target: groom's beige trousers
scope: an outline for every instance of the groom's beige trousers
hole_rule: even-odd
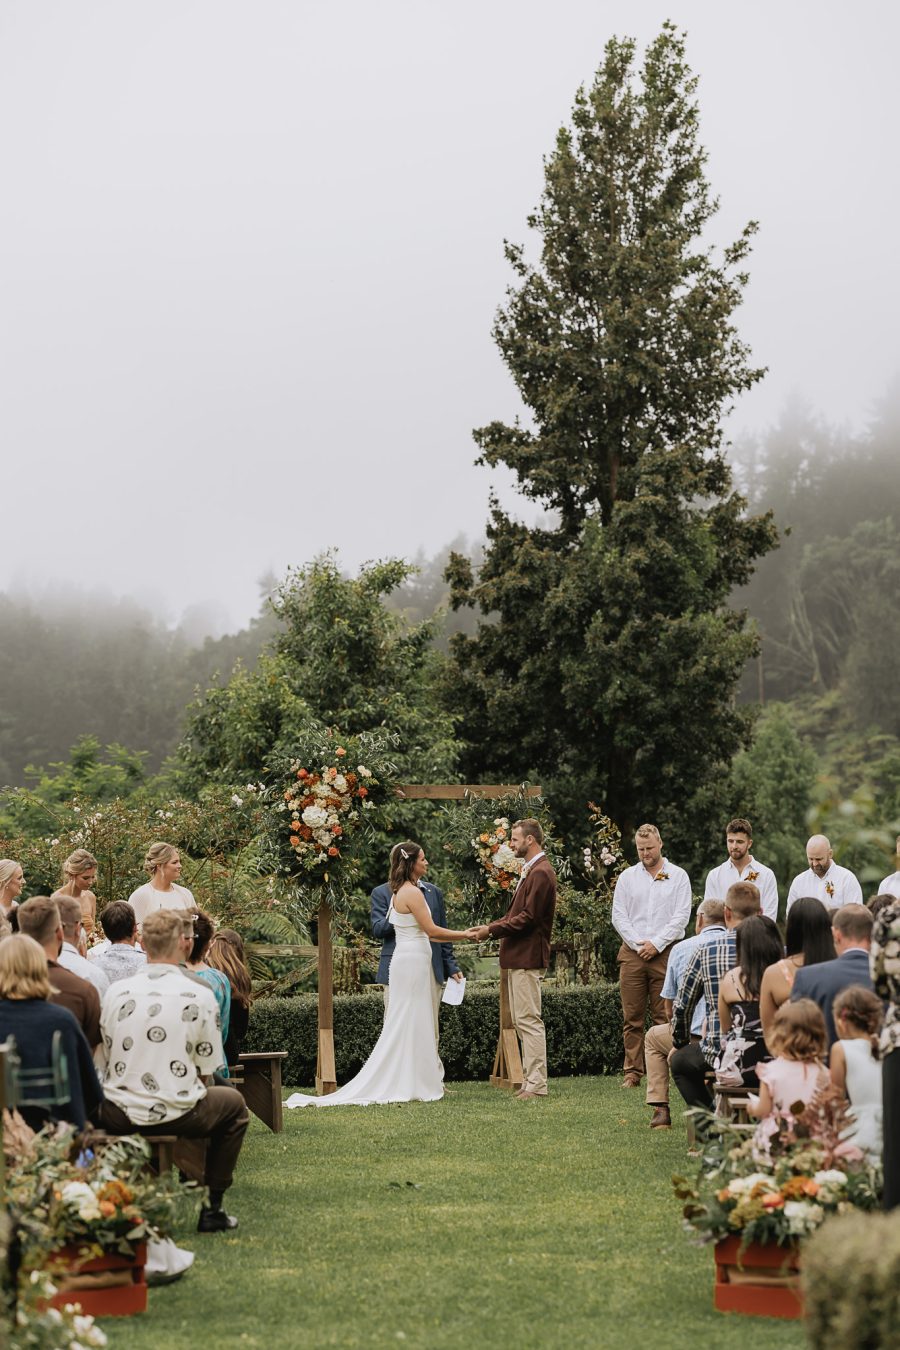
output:
[[[547,1095],[547,1060],[545,1028],[541,1016],[541,981],[545,974],[544,970],[513,969],[508,970],[508,988],[511,1018],[522,1046],[523,1090],[542,1096]]]
[[[444,985],[437,982],[432,970],[431,988],[435,1038],[435,1044],[439,1045],[439,1013]],[[390,984],[384,986],[384,1005],[386,1014],[389,1005],[390,991]]]

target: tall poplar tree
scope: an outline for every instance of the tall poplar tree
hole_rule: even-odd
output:
[[[666,23],[637,70],[634,41],[613,39],[591,87],[578,90],[570,124],[561,129],[545,166],[544,195],[527,224],[541,245],[535,262],[518,243],[504,246],[516,278],[495,321],[494,337],[530,415],[525,423],[492,423],[474,432],[482,464],[511,468],[523,494],[547,509],[551,525],[527,529],[491,499],[487,552],[477,576],[468,560],[453,554],[447,572],[454,607],[473,605],[483,615],[475,636],[454,638],[451,692],[466,737],[465,768],[469,778],[541,775],[562,819],[576,820],[588,797],[601,801],[626,829],[653,818],[680,849],[702,853],[708,821],[718,834],[727,805],[717,787],[734,754],[748,740],[748,717],[733,705],[735,682],[758,641],[742,613],[728,609],[728,597],[777,538],[769,515],[748,519],[722,451],[722,419],[733,397],[761,378],[731,320],[743,294],[753,222],[719,256],[706,233],[718,206],[706,177],[693,75],[686,64],[683,35]]]

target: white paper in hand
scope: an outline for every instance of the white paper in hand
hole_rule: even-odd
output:
[[[444,987],[441,1001],[449,1005],[458,1005],[462,1003],[464,996],[466,981],[464,975],[460,980],[448,979]]]

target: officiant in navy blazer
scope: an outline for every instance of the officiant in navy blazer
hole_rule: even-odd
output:
[[[376,981],[384,986],[385,1009],[389,1002],[389,970],[396,943],[393,926],[386,920],[392,897],[389,885],[385,882],[371,892],[371,924],[373,935],[383,941]],[[438,1038],[438,1015],[444,983],[450,978],[460,980],[461,972],[455,959],[452,943],[432,943],[432,969],[433,973],[432,996],[436,1042]],[[441,889],[422,879],[419,884],[436,926],[447,927],[446,908]]]

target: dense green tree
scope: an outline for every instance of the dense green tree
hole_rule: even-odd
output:
[[[726,607],[731,590],[748,579],[755,559],[775,542],[769,518],[748,519],[721,449],[721,418],[730,398],[759,379],[731,319],[741,297],[753,224],[717,259],[705,236],[717,206],[706,178],[693,79],[686,65],[683,38],[667,23],[636,72],[634,42],[613,40],[591,88],[582,90],[547,162],[542,202],[528,222],[540,241],[540,258],[530,263],[522,246],[505,245],[516,279],[496,320],[494,336],[530,415],[528,425],[493,423],[475,432],[482,464],[511,467],[524,494],[556,514],[547,528],[526,529],[492,501],[485,560],[477,576],[468,560],[454,556],[448,569],[454,605],[476,605],[483,617],[475,638],[455,637],[451,695],[463,718],[467,775],[541,776],[564,823],[575,821],[588,797],[600,801],[626,829],[654,817],[683,854],[696,851],[733,755],[746,739],[748,720],[732,706],[734,685],[756,641],[742,614]]]
[[[343,575],[334,559],[326,556],[292,573],[273,599],[281,627],[272,652],[262,657],[254,671],[237,670],[229,682],[213,686],[193,705],[178,756],[178,775],[182,786],[193,793],[210,780],[238,782],[263,776],[276,759],[291,752],[292,739],[311,718],[351,735],[384,727],[399,735],[398,763],[411,781],[438,781],[454,771],[456,755],[453,716],[440,708],[435,688],[441,659],[432,647],[434,621],[412,624],[385,606],[384,599],[410,575],[411,565],[397,561],[366,565],[354,579]]]

